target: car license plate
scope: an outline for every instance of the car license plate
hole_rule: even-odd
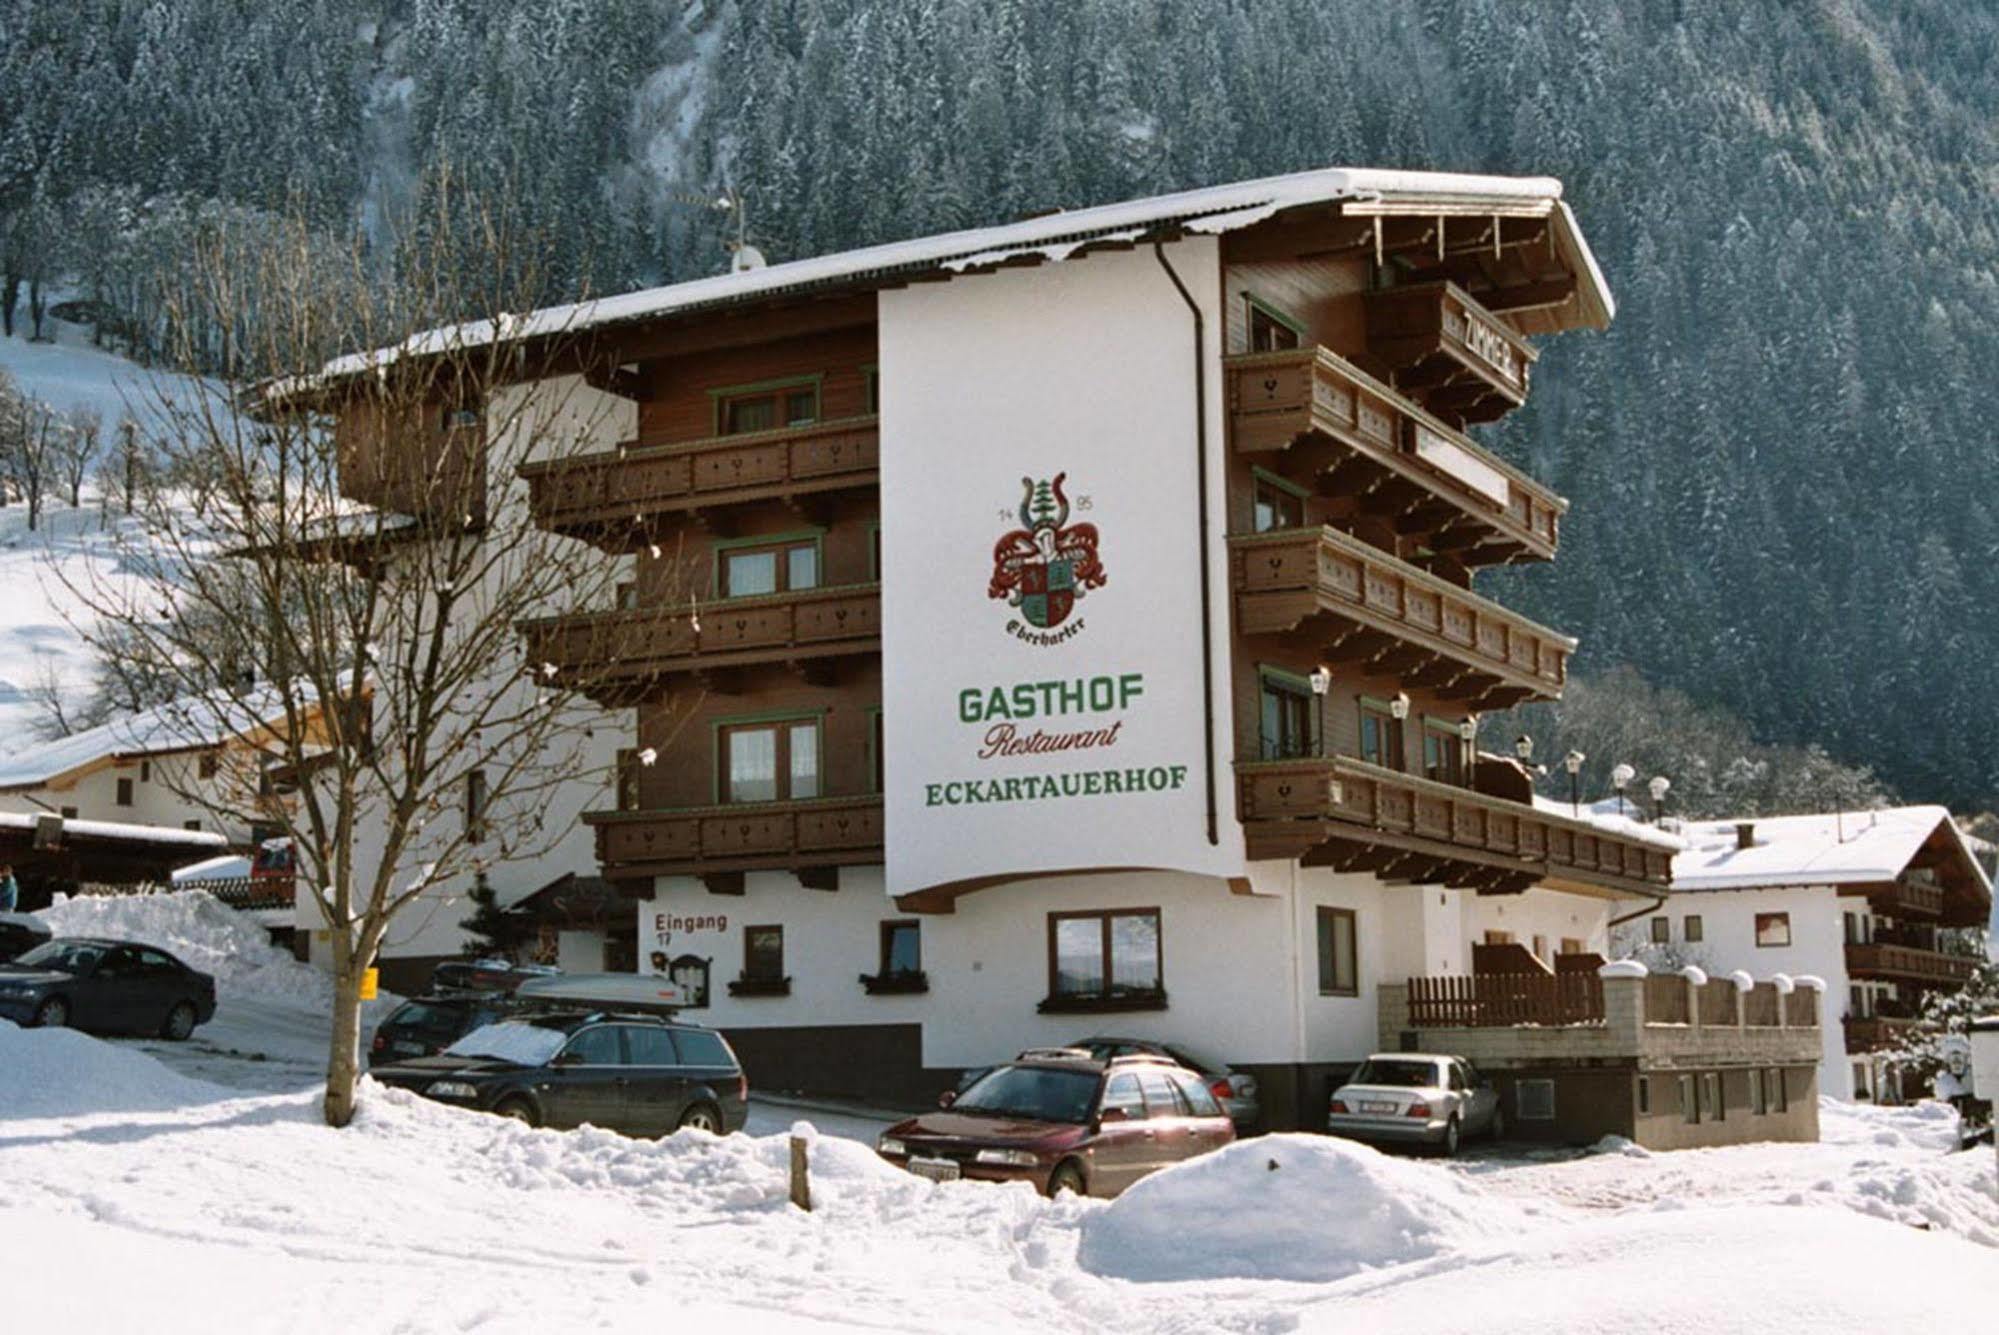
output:
[[[397,1055],[423,1055],[425,1051],[425,1046],[419,1043],[403,1041],[395,1041],[390,1044],[390,1050]]]
[[[915,1175],[934,1181],[954,1181],[961,1178],[961,1167],[955,1162],[947,1159],[912,1156],[908,1161],[908,1170]]]
[[[1379,1114],[1395,1114],[1398,1110],[1398,1106],[1391,1102],[1361,1101],[1358,1106],[1363,1113]]]

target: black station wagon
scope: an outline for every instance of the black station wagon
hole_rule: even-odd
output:
[[[526,1014],[478,1028],[437,1055],[374,1067],[374,1079],[444,1103],[492,1112],[536,1126],[571,1128],[585,1123],[635,1136],[663,1135],[687,1127],[720,1134],[741,1129],[747,1117],[747,1079],[727,1042],[716,1031],[644,1015],[574,1011]]]

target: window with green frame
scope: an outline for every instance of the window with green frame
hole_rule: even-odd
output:
[[[1260,671],[1260,755],[1262,759],[1279,759],[1309,756],[1315,752],[1315,699],[1306,679],[1273,668]]]
[[[776,536],[768,539],[733,540],[715,545],[716,595],[725,598],[743,597],[814,588],[820,586],[820,535],[813,533]]]
[[[1304,526],[1306,492],[1296,485],[1257,468],[1253,473],[1253,530],[1259,533]]]
[[[1399,771],[1405,768],[1402,722],[1394,717],[1391,707],[1386,702],[1364,697],[1359,705],[1360,758],[1366,762]]]
[[[717,725],[717,796],[722,803],[745,803],[809,799],[821,795],[820,762],[821,723],[817,717],[723,723]]]
[[[1302,324],[1252,295],[1245,294],[1250,352],[1266,352],[1296,349],[1303,345],[1306,334]]]
[[[1439,720],[1425,719],[1423,740],[1424,754],[1423,772],[1425,777],[1439,782],[1460,785],[1464,782],[1464,744],[1455,724]]]
[[[721,435],[741,434],[809,424],[819,419],[819,382],[817,376],[789,381],[729,388],[715,391],[717,433]]]

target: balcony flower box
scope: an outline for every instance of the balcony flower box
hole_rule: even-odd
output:
[[[1107,995],[1102,994],[1052,995],[1038,1003],[1037,1012],[1044,1014],[1099,1014],[1159,1010],[1167,1009],[1167,995],[1163,989],[1121,992]]]
[[[746,998],[789,996],[791,989],[791,980],[788,976],[779,978],[755,978],[743,976],[726,984],[731,997]]]
[[[859,981],[869,996],[923,994],[929,991],[927,975],[923,970],[900,970],[876,975],[859,975]]]

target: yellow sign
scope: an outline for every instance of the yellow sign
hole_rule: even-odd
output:
[[[359,987],[358,996],[361,1001],[368,1001],[376,999],[378,994],[378,968],[371,967],[363,971]]]

